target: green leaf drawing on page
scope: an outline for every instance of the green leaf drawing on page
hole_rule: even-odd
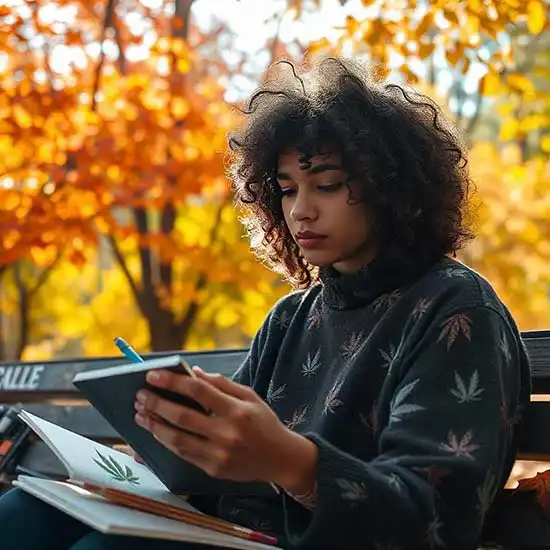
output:
[[[93,459],[96,464],[105,471],[116,481],[125,482],[135,485],[139,485],[139,477],[135,476],[131,468],[127,466],[123,468],[110,454],[107,458],[96,449],[96,452],[100,460],[94,457]]]

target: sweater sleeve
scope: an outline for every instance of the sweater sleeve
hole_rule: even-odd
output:
[[[521,340],[500,313],[490,308],[476,307],[435,318],[417,344],[392,368],[400,369],[385,410],[379,410],[379,454],[373,461],[365,462],[338,449],[315,433],[304,434],[318,446],[316,506],[306,524],[296,521],[298,504],[289,496],[284,497],[286,529],[290,542],[301,547],[349,548],[350,541],[361,541],[364,549],[475,549],[480,534],[483,519],[497,491],[503,487],[513,463],[516,450],[516,426],[525,394],[525,377],[528,365]]]
[[[287,296],[279,301],[270,311],[252,340],[249,350],[243,362],[232,376],[232,380],[238,383],[252,387],[260,396],[265,397],[272,370],[277,358],[278,351],[289,324],[291,315],[289,311],[288,302],[292,304],[292,300]]]

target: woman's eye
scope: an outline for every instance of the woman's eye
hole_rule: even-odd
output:
[[[332,192],[341,189],[344,184],[341,182],[337,183],[324,185],[319,185],[317,188],[322,191],[327,192]]]
[[[281,189],[281,192],[283,196],[289,196],[295,193],[295,190],[291,188],[287,188],[285,189]]]

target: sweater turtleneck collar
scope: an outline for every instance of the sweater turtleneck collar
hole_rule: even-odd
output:
[[[382,295],[393,291],[400,287],[417,279],[429,266],[425,264],[408,265],[400,259],[378,257],[370,263],[356,272],[347,274],[340,273],[332,267],[320,268],[319,277],[323,285],[322,294],[323,301],[331,308],[339,310],[355,309],[366,306]]]

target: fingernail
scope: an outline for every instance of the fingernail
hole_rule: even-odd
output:
[[[142,391],[140,391],[136,394],[136,398],[139,403],[145,404],[145,403],[147,399],[146,393]]]
[[[134,404],[135,410],[141,413],[142,412],[145,410],[145,407],[138,401],[137,400]]]
[[[147,380],[150,381],[158,381],[161,379],[161,375],[159,372],[155,371],[149,371],[147,374]]]
[[[147,426],[147,422],[145,417],[144,416],[140,414],[136,414],[135,416],[135,420],[137,424],[143,427],[145,427]]]

